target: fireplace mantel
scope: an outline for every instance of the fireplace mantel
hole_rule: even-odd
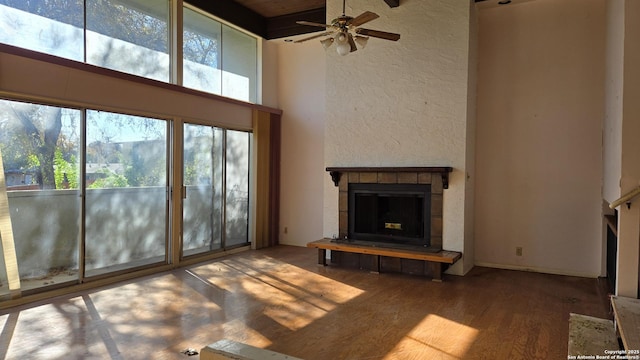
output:
[[[342,173],[348,172],[367,173],[400,173],[404,172],[413,173],[441,173],[443,189],[448,189],[448,175],[454,169],[451,167],[327,167],[326,169],[329,173],[335,185],[338,187]]]

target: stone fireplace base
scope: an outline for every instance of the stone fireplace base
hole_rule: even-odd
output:
[[[436,267],[442,266],[438,263],[431,263],[419,260],[388,257],[381,257],[379,261],[380,262],[379,269],[375,264],[377,258],[373,255],[352,253],[337,251],[332,251],[330,260],[332,264],[340,265],[341,267],[364,270],[372,272],[395,273],[400,273],[413,275],[424,276],[431,278],[440,279],[442,275],[433,269]]]

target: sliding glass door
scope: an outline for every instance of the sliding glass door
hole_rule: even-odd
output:
[[[183,256],[187,256],[219,249],[222,245],[222,208],[223,138],[223,130],[209,126],[185,124],[184,129],[183,192]]]
[[[204,125],[184,124],[183,177],[183,237],[182,256],[188,256],[248,244],[249,134],[245,132],[226,130]]]
[[[170,210],[182,208],[182,239],[181,258],[249,245],[249,179],[250,133],[196,124],[183,124],[182,152],[184,158],[175,165],[170,163],[171,121],[88,109],[74,109],[0,99],[0,225],[9,225],[10,232],[0,227],[0,299],[13,296],[14,289],[22,293],[77,283],[94,278],[149,266],[169,263],[171,214],[181,214]],[[176,165],[183,174],[183,204],[170,204],[170,174]]]
[[[5,263],[6,256],[0,256],[0,296],[9,294],[8,281],[19,279],[20,288],[23,292],[45,287],[58,286],[63,283],[78,280],[80,227],[79,220],[81,209],[79,166],[81,110],[34,104],[0,99],[0,153],[3,167],[0,196],[8,202],[8,209],[3,208],[0,217],[0,221],[4,221],[2,233],[2,255],[8,255],[9,261]]]
[[[225,243],[227,247],[246,244],[248,242],[249,200],[249,139],[250,135],[246,132],[234,131],[230,130],[226,132],[226,167],[225,182],[226,186],[225,201]]]
[[[166,261],[168,212],[168,122],[163,120],[97,111],[87,110],[85,166],[86,170],[85,233],[85,270],[87,277]]]

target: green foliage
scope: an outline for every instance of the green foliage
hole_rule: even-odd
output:
[[[40,166],[40,162],[36,154],[32,153],[29,153],[27,156],[27,161],[28,167],[38,167]]]
[[[198,184],[197,182],[198,170],[195,164],[185,164],[184,167],[184,175],[183,173],[184,178],[183,181],[185,185],[194,185]]]
[[[22,138],[18,137],[14,132],[0,126],[0,147],[2,154],[5,170],[25,170],[30,168],[29,162],[25,151],[24,149],[29,145],[24,143]]]
[[[107,169],[103,169],[98,172],[99,173],[105,174],[105,177],[101,177],[91,184],[86,187],[89,188],[94,189],[101,188],[119,188],[128,187],[129,185],[127,178],[125,176],[117,174]]]
[[[66,161],[63,156],[61,149],[56,149],[55,153],[54,162],[54,175],[55,179],[56,189],[61,189],[65,188],[78,189],[78,167],[77,160],[75,156],[71,156],[70,161]]]

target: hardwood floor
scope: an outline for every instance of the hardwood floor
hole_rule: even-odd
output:
[[[199,349],[206,345],[225,338],[310,360],[315,359],[566,359],[569,312],[604,318],[610,318],[605,281],[600,280],[483,268],[475,268],[464,277],[446,275],[443,283],[432,282],[425,278],[390,273],[376,274],[362,271],[317,265],[317,250],[302,247],[280,246],[272,249],[245,252],[204,264],[58,298],[48,302],[4,310],[0,315],[0,358],[17,359],[198,359],[180,353],[187,348]]]

